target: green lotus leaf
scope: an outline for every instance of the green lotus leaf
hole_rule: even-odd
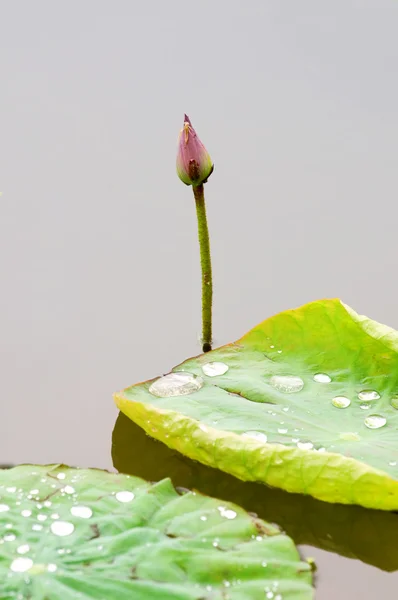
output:
[[[389,572],[398,571],[398,513],[372,510],[353,505],[333,504],[319,501],[308,495],[291,494],[279,489],[252,482],[244,482],[230,475],[192,460],[150,437],[137,425],[120,412],[116,421],[112,437],[112,452],[113,464],[117,470],[153,481],[169,476],[175,485],[198,490],[203,493],[236,503],[248,511],[269,522],[275,522],[299,545],[308,545],[367,563]]]
[[[184,362],[166,376],[130,387],[115,395],[116,406],[150,435],[191,458],[247,481],[257,481],[292,492],[307,494],[328,502],[354,504],[385,510],[398,510],[398,332],[358,314],[337,299],[318,301],[277,315],[263,322],[238,341]]]
[[[168,478],[152,485],[139,478],[93,470],[72,469],[64,466],[26,466],[0,471],[0,599],[28,598],[34,600],[104,599],[117,600],[217,600],[272,599],[307,600],[313,597],[312,576],[309,564],[302,562],[292,541],[276,527],[249,515],[240,507],[193,492],[177,492]]]

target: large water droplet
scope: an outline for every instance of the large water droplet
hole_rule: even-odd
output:
[[[22,554],[27,554],[25,553],[29,552],[30,548],[28,544],[22,544],[24,545],[20,545],[17,549],[17,553]]]
[[[66,476],[65,473],[61,473],[63,472],[59,473],[58,472],[57,477],[60,481],[61,480],[65,479]]]
[[[389,466],[395,466],[397,465],[397,461],[390,461],[389,464]]]
[[[369,401],[376,400],[380,398],[380,394],[377,391],[373,390],[364,390],[360,392],[359,391],[358,396],[359,400],[365,401]]]
[[[383,427],[386,423],[387,419],[381,415],[375,414],[366,418],[364,422],[366,426],[367,427],[371,429],[375,429]]]
[[[332,399],[332,404],[337,408],[346,408],[351,404],[351,400],[346,397],[342,396],[337,396]]]
[[[75,489],[71,486],[67,485],[60,491],[68,494],[73,494],[75,493]]]
[[[267,435],[261,432],[255,431],[248,431],[242,434],[248,437],[250,437],[262,442],[267,442]]]
[[[32,515],[32,511],[27,509],[25,509],[21,511],[21,515],[24,517],[30,517]]]
[[[298,392],[302,390],[304,386],[304,382],[300,377],[296,376],[289,376],[291,375],[282,376],[276,375],[271,377],[270,382],[273,387],[279,391],[286,393],[291,393]]]
[[[48,564],[47,568],[48,572],[56,572],[57,570],[57,565],[53,563],[49,563],[51,564]]]
[[[33,560],[29,559],[31,558],[26,558],[20,557],[13,560],[13,561],[10,566],[11,571],[16,572],[25,572],[29,570],[33,565]]]
[[[149,392],[158,397],[162,397],[162,398],[175,396],[186,395],[197,391],[203,386],[203,381],[201,378],[189,373],[183,372],[172,372],[156,380],[149,388]]]
[[[52,533],[58,536],[64,537],[69,535],[73,533],[74,529],[74,525],[72,523],[64,521],[54,521],[51,525],[50,530],[51,528]]]
[[[219,376],[223,375],[228,371],[229,367],[225,363],[221,362],[211,362],[207,363],[202,366],[202,370],[204,374],[210,377]]]
[[[314,446],[312,442],[308,441],[298,441],[297,443],[297,447],[302,450],[309,450],[313,449]]]
[[[91,508],[83,506],[74,506],[70,509],[71,515],[86,519],[91,517],[93,513],[91,509]]]
[[[331,378],[329,375],[322,373],[316,373],[313,378],[315,382],[322,383],[329,383],[331,382]]]
[[[10,507],[9,506],[4,504],[0,504],[0,513],[2,512],[6,512],[10,510]]]
[[[133,492],[129,491],[118,491],[115,496],[118,501],[122,503],[126,503],[131,502],[134,498],[135,497]]]
[[[398,410],[398,395],[396,395],[391,398],[390,403],[392,407]]]
[[[15,534],[8,534],[4,536],[4,541],[15,541],[16,537]]]
[[[236,512],[232,510],[222,506],[219,506],[218,509],[220,512],[220,514],[221,516],[231,520],[235,518],[236,518],[237,514]]]

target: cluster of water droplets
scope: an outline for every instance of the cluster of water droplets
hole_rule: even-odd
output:
[[[39,481],[46,485],[46,499],[41,498],[41,492],[37,487],[27,492],[16,486],[6,486],[4,492],[0,498],[0,511],[10,522],[4,525],[5,533],[0,538],[0,544],[9,544],[14,541],[14,546],[9,546],[8,550],[11,554],[15,553],[11,560],[9,567],[9,578],[14,573],[26,573],[30,575],[35,575],[47,572],[52,573],[57,571],[58,567],[56,563],[41,564],[34,561],[36,550],[31,541],[23,540],[24,534],[16,531],[23,529],[20,525],[15,527],[11,521],[18,515],[25,521],[25,531],[37,532],[38,536],[45,535],[52,535],[58,538],[65,538],[72,535],[79,520],[87,520],[93,518],[93,509],[79,502],[78,494],[72,485],[63,483],[66,477],[66,473],[60,472],[55,476],[44,477]],[[123,490],[111,493],[119,503],[130,503],[134,498],[134,493],[127,490]],[[68,554],[72,551],[68,548],[58,548],[57,554]],[[63,515],[63,519],[54,509],[54,505],[58,505],[58,509]],[[78,481],[78,476],[76,475],[71,478],[71,483]],[[59,496],[66,499],[60,503],[56,503]],[[31,540],[32,534],[27,533],[27,538]],[[48,493],[49,486],[52,491]]]
[[[199,391],[204,385],[204,378],[184,371],[170,373],[154,381],[149,388],[150,393],[158,397],[164,398],[189,394]],[[269,378],[269,384],[277,391],[283,394],[294,394],[302,391],[305,384],[303,379],[297,375],[287,374],[274,375]],[[211,361],[202,365],[201,369],[204,376],[209,378],[220,377],[226,374],[230,368],[225,362]],[[370,411],[372,403],[380,399],[380,395],[376,390],[365,389],[358,392],[356,405],[363,411]],[[364,425],[369,429],[379,429],[387,424],[387,418],[381,414],[373,413],[365,416]],[[345,409],[352,405],[352,399],[342,395],[336,395],[329,400],[334,408]],[[291,439],[301,450],[316,450],[320,452],[326,451],[323,447],[316,449],[311,441],[296,437]],[[268,439],[267,433],[255,430],[244,431],[243,436],[252,438],[262,443],[266,443]],[[332,377],[326,373],[318,372],[313,375],[313,382],[320,384],[328,384],[332,383]],[[356,432],[344,432],[340,434],[340,439],[352,441],[357,441],[361,438]],[[391,406],[398,410],[398,393],[390,399]],[[278,427],[278,433],[285,436],[289,430],[285,427]],[[281,409],[286,412],[291,409],[287,406]],[[276,412],[268,411],[275,417]],[[269,347],[274,350],[274,344]],[[205,425],[202,430],[206,430]]]
[[[187,395],[199,391],[203,386],[204,382],[203,378],[194,374],[182,370],[169,373],[155,380],[149,387],[149,391],[152,395],[163,398]],[[228,365],[222,362],[212,361],[202,365],[202,371],[205,376],[211,378],[225,375],[229,369]]]

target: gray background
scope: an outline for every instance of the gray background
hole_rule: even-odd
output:
[[[68,2],[6,0],[0,1],[0,187],[1,351],[0,462],[57,462],[111,468],[110,436],[116,414],[111,395],[114,390],[166,371],[185,357],[199,352],[200,288],[194,207],[190,191],[175,177],[175,143],[186,110],[217,166],[206,190],[212,240],[215,286],[214,326],[217,345],[235,339],[269,315],[320,297],[340,297],[357,310],[398,329],[396,260],[398,113],[398,5],[396,1],[312,0],[128,1],[72,0]],[[316,556],[320,572],[318,597],[324,600],[338,598],[369,597],[395,598],[396,576],[312,549],[307,552]]]

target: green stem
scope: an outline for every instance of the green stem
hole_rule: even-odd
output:
[[[200,257],[202,276],[202,334],[203,352],[207,352],[211,350],[212,336],[212,297],[213,293],[212,284],[212,274],[209,235],[207,221],[204,193],[204,186],[202,184],[198,186],[193,186],[193,191],[195,199],[198,227],[198,233],[200,249]]]

